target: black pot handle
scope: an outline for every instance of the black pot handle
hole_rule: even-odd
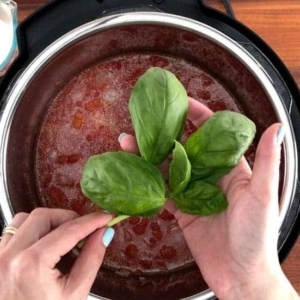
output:
[[[152,5],[138,5],[134,7],[126,7],[113,8],[109,10],[103,11],[100,17],[106,17],[106,16],[130,12],[163,12],[163,11],[156,7]]]
[[[225,9],[227,16],[228,16],[233,19],[236,19],[234,11],[231,4],[230,0],[222,0],[223,5]],[[202,12],[205,14],[209,11],[214,10],[215,10],[206,4],[204,0],[198,0],[198,4]]]

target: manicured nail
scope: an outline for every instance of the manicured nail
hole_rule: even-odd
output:
[[[115,234],[115,230],[111,227],[108,227],[105,231],[102,238],[102,241],[105,247],[108,247],[112,240]]]
[[[127,134],[125,133],[121,133],[118,138],[118,142],[121,143],[122,138]]]
[[[278,131],[277,134],[277,143],[280,144],[282,143],[285,135],[285,129],[284,125],[281,125],[281,126]]]

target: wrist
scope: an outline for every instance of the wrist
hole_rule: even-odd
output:
[[[259,300],[298,300],[300,299],[297,293],[281,270],[278,274],[265,274],[264,277],[260,276],[249,281],[244,283],[239,283],[235,286],[234,286],[223,295],[217,295],[220,300],[234,300],[239,299],[250,300],[254,299]]]

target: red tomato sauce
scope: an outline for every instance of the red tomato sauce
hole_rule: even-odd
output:
[[[188,95],[207,105],[214,111],[227,109],[241,112],[234,98],[219,82],[195,65],[184,60],[176,58],[151,54],[128,54],[102,62],[89,68],[70,81],[53,102],[41,128],[36,155],[36,169],[37,183],[42,204],[47,207],[71,209],[83,215],[100,209],[81,194],[80,183],[83,167],[90,156],[110,151],[121,150],[118,141],[118,136],[123,132],[134,134],[128,109],[128,102],[132,88],[136,81],[149,67],[156,66],[166,68],[175,74],[187,89]],[[164,210],[152,218],[132,217],[116,226],[116,235],[105,256],[104,266],[115,269],[124,273],[149,273],[167,271],[183,267],[191,264],[193,260],[177,222],[169,212]],[[190,135],[197,128],[188,120],[186,124],[185,134]],[[249,157],[253,156],[254,148],[249,150]]]

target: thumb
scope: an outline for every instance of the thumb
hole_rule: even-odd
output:
[[[98,272],[100,267],[102,264],[106,249],[111,242],[113,238],[115,233],[114,229],[110,227],[105,227],[107,228],[98,229],[87,239],[81,252],[73,266],[67,280],[68,292],[69,290],[71,294],[75,293],[83,296],[83,298],[87,296],[90,291]]]
[[[251,190],[255,192],[256,195],[260,195],[260,199],[273,199],[278,197],[279,174],[279,170],[281,155],[281,144],[282,144],[285,132],[283,125],[277,123],[269,127],[263,134],[258,145],[255,158],[252,177],[250,182],[250,186]]]
[[[124,151],[139,155],[139,150],[137,142],[135,137],[132,135],[124,133],[123,133],[119,136],[118,140],[123,151]]]

